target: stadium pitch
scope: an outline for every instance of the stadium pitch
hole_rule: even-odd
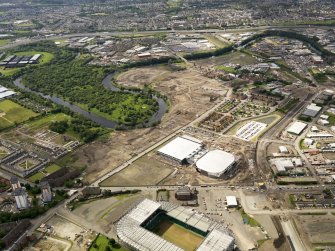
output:
[[[168,241],[187,251],[191,251],[196,250],[197,247],[199,247],[201,243],[204,239],[204,237],[171,221],[167,219],[163,219],[153,230],[153,232]]]

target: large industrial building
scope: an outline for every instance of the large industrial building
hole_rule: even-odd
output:
[[[227,152],[226,152],[219,150],[212,150],[207,153],[196,162],[196,166],[198,171],[210,177],[216,178],[220,178],[221,177],[229,171],[234,166],[236,162],[235,160],[235,156]]]
[[[316,117],[317,114],[321,111],[322,107],[315,105],[317,104],[311,103],[313,104],[308,105],[303,112],[302,115],[310,117]]]
[[[297,121],[292,124],[291,125],[287,130],[287,132],[295,135],[300,135],[307,126],[307,124],[299,121]]]
[[[190,160],[203,148],[203,144],[202,141],[186,135],[184,135],[174,139],[170,142],[158,150],[158,153],[170,159],[171,160],[173,160],[179,164],[185,164],[190,163]]]
[[[185,250],[173,243],[156,234],[150,230],[159,224],[161,217],[167,217],[176,224],[183,226],[186,230],[192,231],[203,236],[204,238],[199,245],[196,250],[201,251],[232,251],[234,248],[234,238],[229,234],[229,230],[224,226],[214,221],[209,218],[187,208],[166,202],[159,203],[145,198],[117,222],[116,227],[117,236],[123,245],[132,250],[147,251],[147,250],[162,251],[181,251]]]

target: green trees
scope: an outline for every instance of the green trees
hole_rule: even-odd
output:
[[[62,134],[65,133],[69,126],[67,122],[68,121],[56,121],[54,122],[53,122],[49,125],[49,129],[52,131]]]
[[[141,92],[136,93],[122,92],[124,91],[117,92],[106,90],[101,83],[105,76],[109,73],[110,69],[101,67],[87,65],[84,61],[74,60],[64,64],[55,64],[47,66],[42,66],[28,73],[23,76],[23,83],[32,90],[40,92],[47,95],[52,95],[60,97],[71,103],[75,104],[86,110],[95,113],[108,119],[116,121],[123,124],[132,126],[143,123],[151,117],[158,109],[158,103],[152,98],[152,94]],[[89,132],[88,138],[93,137],[94,132]],[[54,129],[59,130],[61,125],[57,124]]]

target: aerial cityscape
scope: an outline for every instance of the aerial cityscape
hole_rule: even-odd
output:
[[[17,251],[134,251],[335,251],[335,0],[235,0],[0,0],[0,250]]]

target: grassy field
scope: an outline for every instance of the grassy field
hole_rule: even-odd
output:
[[[237,73],[237,69],[236,71],[233,67],[230,67],[221,65],[216,67],[218,70],[226,71],[224,72],[235,74]]]
[[[8,44],[12,41],[9,39],[0,39],[0,46],[3,46]]]
[[[191,251],[196,250],[196,248],[200,245],[204,238],[204,237],[197,234],[187,229],[183,228],[183,227],[168,220],[163,220],[154,230],[155,233],[163,238],[168,241],[187,251]]]
[[[30,182],[34,182],[38,180],[40,181],[40,180],[46,176],[46,175],[40,172],[38,172],[36,173],[28,178],[28,179]]]
[[[40,181],[43,178],[47,176],[45,173],[49,174],[47,175],[54,173],[55,172],[61,168],[61,167],[55,164],[53,164],[49,165],[49,166],[45,168],[43,172],[41,171],[38,172],[28,178],[28,179],[30,182],[34,182],[38,180]]]
[[[45,171],[49,174],[53,173],[60,169],[61,169],[61,167],[55,164],[51,164],[51,165],[45,168]]]
[[[27,125],[31,131],[37,131],[45,128],[49,126],[52,122],[70,120],[71,118],[71,117],[63,113],[56,113],[58,114],[54,114],[46,116],[28,123]]]
[[[3,129],[13,125],[16,123],[20,123],[37,116],[38,114],[15,103],[9,100],[5,100],[5,101],[0,102],[0,114],[4,112],[4,115],[0,117],[0,129]]]
[[[20,70],[20,68],[8,68],[0,67],[0,73],[5,76],[11,76]]]
[[[110,247],[110,250],[117,250],[122,251],[126,251],[128,250],[122,247],[118,244],[117,243],[113,246],[109,244],[109,241],[107,237],[103,235],[99,234],[99,235],[96,239],[92,245],[88,250],[89,251],[105,251],[107,247]]]

